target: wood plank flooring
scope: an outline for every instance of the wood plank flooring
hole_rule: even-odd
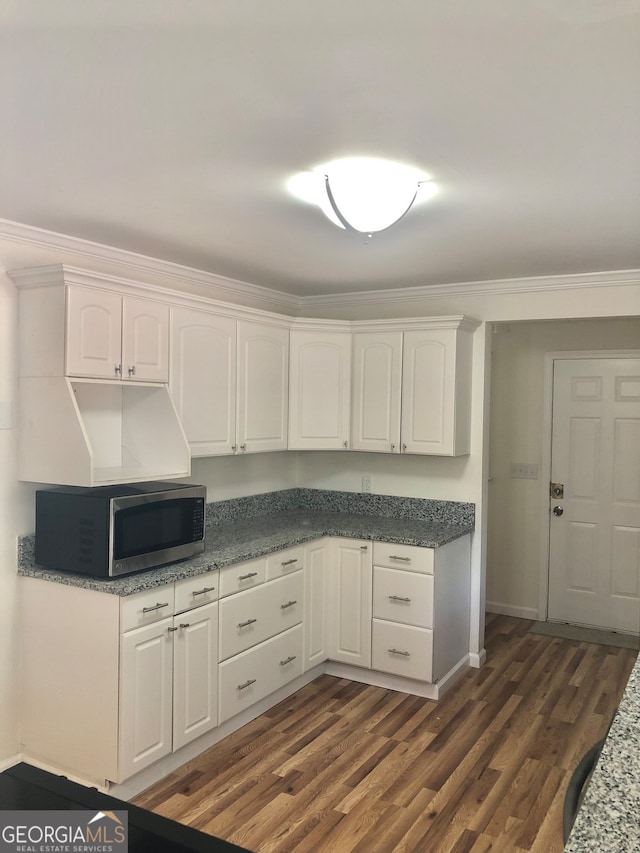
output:
[[[486,632],[487,663],[479,670],[471,670],[439,703],[324,675],[137,797],[134,803],[260,853],[555,853],[562,850],[562,806],[568,778],[584,752],[606,732],[638,652],[527,633],[532,621],[489,615]]]

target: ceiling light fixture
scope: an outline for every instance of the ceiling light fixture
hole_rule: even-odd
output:
[[[289,182],[289,190],[298,197],[319,206],[333,223],[344,229],[370,235],[387,229],[404,217],[416,202],[433,196],[437,189],[430,176],[412,167],[378,158],[350,157],[321,165],[308,172],[294,176]]]

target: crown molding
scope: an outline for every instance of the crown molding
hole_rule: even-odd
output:
[[[538,277],[530,277],[454,283],[348,293],[301,297],[301,311],[318,307],[337,307],[419,301],[442,298],[499,295],[598,287],[640,285],[640,270],[626,270]]]
[[[466,282],[307,296],[299,296],[109,246],[11,221],[0,219],[0,239],[85,259],[94,264],[106,264],[111,268],[126,269],[154,286],[174,288],[176,292],[193,298],[236,305],[249,305],[295,317],[310,309],[412,302],[455,297],[500,295],[599,287],[640,285],[640,269],[549,276],[515,278]]]
[[[72,255],[96,263],[107,264],[111,267],[125,269],[143,277],[151,283],[166,287],[169,282],[180,292],[194,292],[209,299],[237,303],[259,303],[261,307],[291,315],[297,313],[300,307],[300,298],[294,295],[242,281],[109,246],[11,221],[0,219],[0,239],[41,249]]]

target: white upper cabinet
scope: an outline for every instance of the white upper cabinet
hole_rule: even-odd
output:
[[[66,347],[65,372],[69,375],[108,378],[120,378],[122,366],[122,296],[117,293],[80,287],[70,287],[67,291]]]
[[[170,389],[194,457],[286,449],[286,433],[288,390],[288,331],[286,327],[239,320],[196,309],[174,307],[171,311],[171,356]]]
[[[165,302],[137,297],[132,284],[107,289],[112,282],[98,275],[58,265],[14,272],[9,274],[19,288],[19,434],[18,467],[20,479],[37,482],[89,486],[190,476],[189,449],[168,390],[169,305]]]
[[[402,400],[402,452],[453,456],[469,454],[470,447],[471,370],[472,336],[470,332],[456,328],[404,332]]]
[[[240,320],[237,325],[237,442],[240,452],[259,452],[287,450],[287,439],[289,363],[289,332],[287,328]]]
[[[352,409],[352,449],[365,451],[400,452],[402,357],[403,334],[399,331],[356,333],[353,337],[353,386]]]
[[[149,300],[126,296],[113,292],[78,286],[67,286],[66,350],[66,375],[95,378],[126,379],[166,383],[168,379],[169,333],[169,305]]]
[[[350,425],[351,347],[351,333],[347,332],[318,330],[291,330],[290,368],[289,433],[288,448],[293,449],[349,449]]]
[[[395,330],[359,331],[354,333],[354,369],[352,411],[352,445],[355,450],[443,455],[463,455],[469,453],[470,427],[472,334],[477,322],[463,316],[420,321],[394,321]]]
[[[171,308],[171,357],[170,390],[191,449],[192,456],[208,456],[234,453],[236,431],[236,323],[234,319],[190,308]]]

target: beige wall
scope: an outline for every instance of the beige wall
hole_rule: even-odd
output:
[[[514,323],[496,325],[492,339],[492,358],[490,440],[487,565],[486,597],[490,609],[537,619],[541,561],[545,556],[545,544],[541,537],[542,507],[548,486],[544,471],[540,470],[540,480],[512,479],[508,476],[511,462],[541,463],[543,458],[543,413],[545,352],[561,351],[640,349],[640,318],[631,318]]]

